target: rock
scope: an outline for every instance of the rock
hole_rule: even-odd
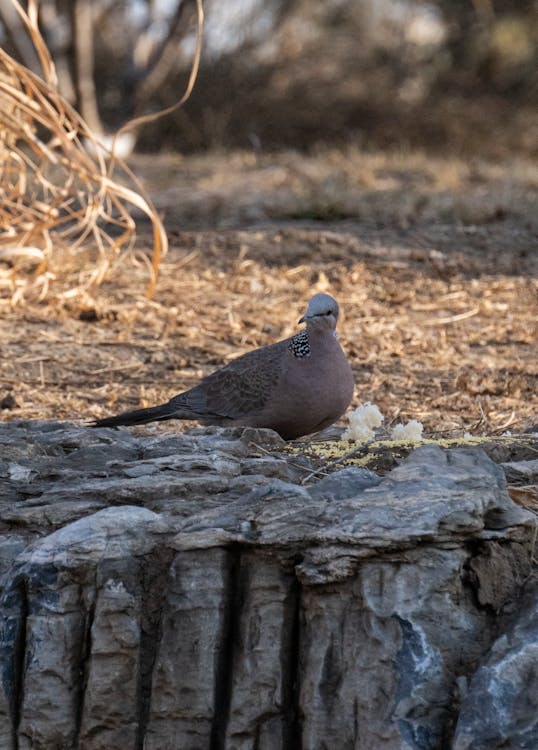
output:
[[[538,581],[535,577],[527,586],[518,611],[505,626],[504,631],[495,641],[485,661],[472,677],[460,711],[453,744],[454,750],[494,750],[498,748],[518,748],[531,750],[538,747]]]
[[[538,644],[535,622],[538,594],[530,589],[519,613],[520,592],[530,573],[536,517],[511,502],[502,470],[479,449],[444,450],[432,445],[422,446],[384,477],[353,466],[303,485],[313,468],[306,459],[289,458],[279,437],[265,430],[197,430],[190,434],[141,435],[49,423],[16,422],[0,425],[0,746],[4,750],[154,750],[245,749],[276,750],[455,748],[520,747],[535,737],[536,701],[526,693]],[[496,721],[481,720],[481,694],[489,689],[484,708]]]
[[[336,501],[353,497],[364,489],[378,485],[381,481],[381,477],[368,469],[360,467],[347,467],[325,477],[309,487],[309,491],[312,497],[328,499],[332,497]]]
[[[504,471],[508,482],[523,484],[538,483],[538,459],[533,459],[535,460],[517,461],[502,463],[501,465]]]
[[[0,398],[0,409],[5,410],[11,410],[15,408],[17,404],[15,397],[10,393],[9,393],[4,396]]]

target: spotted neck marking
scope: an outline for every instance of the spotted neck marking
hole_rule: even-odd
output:
[[[309,357],[311,353],[310,343],[307,329],[306,328],[294,336],[289,343],[288,348],[294,357],[301,358]]]

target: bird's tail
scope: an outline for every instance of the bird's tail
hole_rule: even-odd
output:
[[[129,411],[120,414],[115,416],[95,420],[91,425],[93,427],[105,427],[128,426],[148,423],[155,421],[172,419],[179,413],[168,404],[158,406]]]

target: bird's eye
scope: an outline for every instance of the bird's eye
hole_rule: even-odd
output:
[[[324,314],[329,315],[331,315],[332,311],[330,310],[329,310]]]

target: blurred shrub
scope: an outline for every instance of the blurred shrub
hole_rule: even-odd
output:
[[[429,149],[538,151],[538,133],[535,115],[538,84],[538,4],[530,0],[228,0],[204,0],[206,19],[203,67],[188,107],[144,130],[140,144],[145,149],[167,146],[186,151],[218,146],[264,149],[287,147],[306,148],[317,142],[333,143],[344,140],[374,146],[421,146]],[[95,108],[105,127],[114,128],[130,116],[173,103],[189,71],[194,41],[193,0],[158,2],[127,0],[111,3],[106,0],[42,0],[41,21],[58,64],[65,92],[89,120],[87,109],[91,110],[88,81],[94,86]],[[6,3],[0,6],[3,23],[3,43],[24,57],[24,44],[3,9]],[[86,63],[87,79],[80,79],[81,61]]]

